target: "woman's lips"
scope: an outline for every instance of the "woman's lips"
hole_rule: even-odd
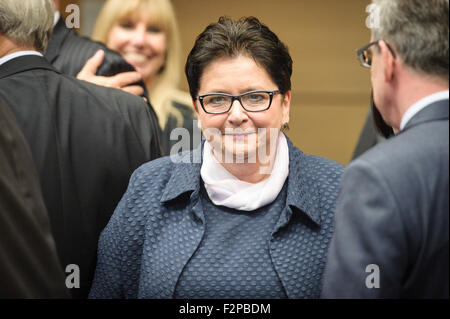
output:
[[[226,138],[236,140],[244,140],[248,139],[249,136],[253,136],[256,132],[226,132],[223,134],[224,138]]]
[[[226,133],[222,135],[231,136],[247,136],[255,133],[253,132],[251,133]]]
[[[253,129],[248,129],[234,128],[225,128],[222,132],[223,135],[249,135],[254,134],[257,132]]]
[[[142,63],[146,61],[149,57],[145,55],[137,53],[126,53],[122,56],[128,61],[132,61],[138,63]]]

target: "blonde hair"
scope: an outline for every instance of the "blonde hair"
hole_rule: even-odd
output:
[[[158,117],[160,126],[164,129],[166,125],[168,117],[172,114],[176,119],[178,124],[182,124],[182,115],[172,104],[173,100],[184,104],[189,104],[190,100],[187,93],[185,94],[178,90],[178,86],[180,78],[180,68],[181,50],[179,38],[179,33],[175,15],[172,4],[169,0],[107,0],[101,10],[97,19],[92,36],[93,39],[107,44],[108,35],[115,24],[126,19],[130,18],[136,13],[146,15],[151,20],[152,24],[159,27],[166,34],[167,42],[166,60],[163,67],[149,89],[151,103]]]

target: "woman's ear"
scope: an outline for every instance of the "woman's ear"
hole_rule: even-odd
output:
[[[283,95],[282,110],[282,123],[289,123],[290,111],[291,92],[290,90]]]
[[[201,129],[201,123],[198,110],[195,100],[192,99],[193,108],[197,122],[198,129],[202,130]]]
[[[192,103],[194,112],[197,118],[199,118],[198,109],[196,103],[197,102],[193,99],[192,98]]]

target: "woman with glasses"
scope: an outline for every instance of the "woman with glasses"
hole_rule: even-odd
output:
[[[243,18],[237,21],[222,17],[218,22],[210,25],[199,35],[188,57],[185,69],[196,114],[206,140],[200,148],[185,154],[183,158],[167,157],[147,163],[135,171],[125,194],[100,239],[96,274],[90,296],[97,298],[319,298],[320,283],[333,226],[333,208],[343,167],[332,161],[303,153],[292,144],[282,131],[289,121],[292,61],[286,47],[273,32],[255,18]]]

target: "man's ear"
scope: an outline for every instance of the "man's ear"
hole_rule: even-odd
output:
[[[383,70],[384,74],[385,82],[391,82],[394,77],[395,72],[397,66],[396,61],[392,53],[386,43],[382,40],[381,39],[378,43],[383,61],[384,68]]]

